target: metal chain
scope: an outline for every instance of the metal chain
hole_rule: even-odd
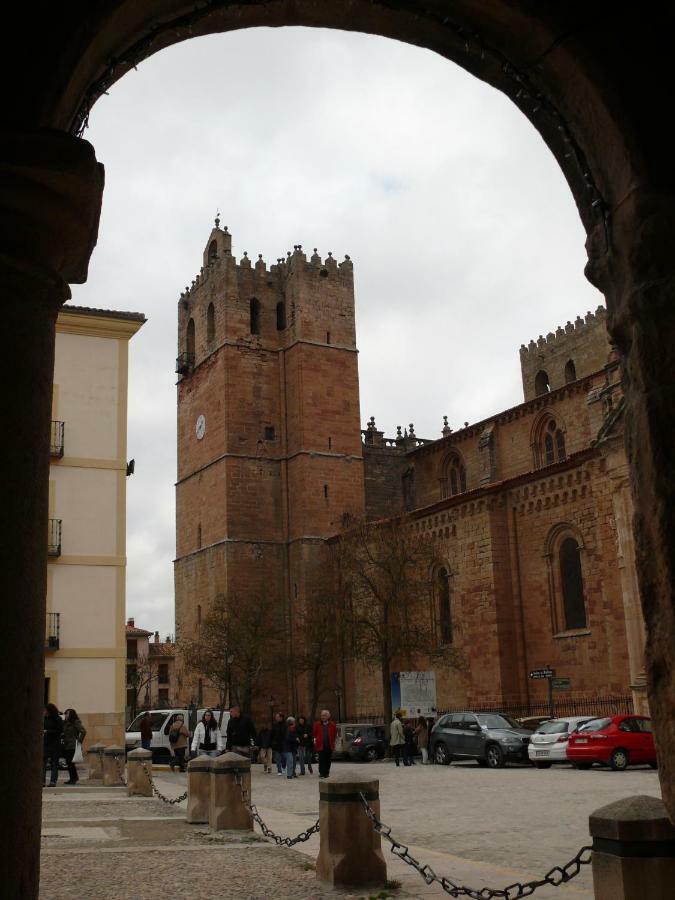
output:
[[[235,782],[239,785],[242,797],[242,801],[249,812],[260,827],[265,837],[273,839],[278,846],[284,846],[291,847],[297,843],[306,841],[314,834],[319,832],[319,819],[316,820],[315,824],[305,831],[301,832],[294,838],[282,837],[273,832],[265,823],[258,812],[256,806],[249,801],[248,792],[244,785],[241,775],[235,774]]]
[[[172,805],[178,804],[188,798],[188,792],[187,790],[182,794],[174,798],[168,798],[157,788],[152,777],[152,773],[148,768],[145,762],[142,762],[141,765],[149,781],[153,794],[165,803]]]
[[[386,825],[378,818],[361,791],[360,796],[366,814],[370,820],[375,831],[386,838],[391,845],[391,852],[418,872],[427,885],[438,883],[446,893],[453,897],[469,897],[473,900],[491,900],[491,898],[504,898],[504,900],[515,900],[532,895],[540,886],[548,885],[556,887],[566,883],[579,874],[582,866],[590,864],[592,857],[592,847],[584,846],[565,866],[555,866],[541,879],[523,883],[517,882],[502,889],[493,889],[489,888],[475,889],[459,884],[446,877],[437,875],[429,865],[422,864],[409,853],[409,848],[391,836],[391,827]]]
[[[116,756],[113,757],[118,773],[119,777],[123,784],[127,787],[127,781],[124,774],[124,771],[120,763],[120,758]]]

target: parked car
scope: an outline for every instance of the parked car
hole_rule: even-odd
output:
[[[535,731],[545,722],[550,721],[553,717],[549,715],[548,716],[520,717],[516,718],[521,727]]]
[[[554,763],[567,763],[567,747],[570,734],[581,727],[593,717],[587,716],[581,717],[564,717],[548,720],[543,723],[534,731],[528,746],[528,753],[530,761],[538,768],[549,768]]]
[[[337,758],[371,761],[384,757],[386,750],[386,735],[384,726],[367,723],[336,723],[336,741],[333,756]]]
[[[571,735],[567,747],[567,758],[577,769],[588,769],[595,763],[609,765],[615,770],[625,770],[629,765],[648,764],[656,768],[657,762],[650,717],[633,715],[614,715],[616,716],[592,719]]]
[[[481,765],[496,769],[504,766],[507,761],[528,761],[527,750],[532,731],[521,727],[517,721],[507,715],[490,713],[475,713],[467,711],[449,714],[441,717],[433,727],[431,734],[431,749],[435,763],[448,765],[454,759],[474,758]]]

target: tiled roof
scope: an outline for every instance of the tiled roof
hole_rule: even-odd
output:
[[[132,321],[146,322],[147,320],[143,313],[92,308],[67,304],[62,307],[62,311],[67,312],[73,312],[82,315],[101,316]]]
[[[126,636],[148,636],[152,635],[152,632],[139,628],[135,626],[126,625]]]

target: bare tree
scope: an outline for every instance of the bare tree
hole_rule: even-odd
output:
[[[342,607],[341,614],[347,644],[351,643],[355,657],[380,671],[385,718],[391,709],[391,668],[394,661],[404,662],[410,669],[415,659],[442,654],[446,665],[462,667],[462,655],[454,650],[439,651],[434,609],[433,574],[438,558],[433,541],[413,531],[409,521],[403,517],[374,523],[346,520],[344,532],[333,543],[336,569],[342,592]]]
[[[227,701],[239,704],[245,712],[249,712],[255,700],[259,697],[263,677],[268,673],[283,667],[285,646],[283,626],[279,604],[273,595],[266,594],[247,597],[233,596],[229,597],[219,594],[203,621],[198,639],[183,639],[178,643],[184,669],[204,677],[219,693],[221,710]]]
[[[294,657],[295,670],[306,675],[309,698],[309,713],[312,718],[316,717],[321,696],[333,687],[339,654],[339,644],[338,631],[340,620],[338,614],[338,598],[335,591],[328,590],[320,596],[311,598],[307,603],[304,610],[296,619],[297,633],[300,639],[296,641]]]
[[[133,691],[130,713],[132,720],[136,716],[139,706],[148,706],[152,690],[152,683],[158,681],[159,675],[159,664],[162,660],[163,652],[155,650],[152,655],[141,655],[127,660],[126,675],[127,689]]]

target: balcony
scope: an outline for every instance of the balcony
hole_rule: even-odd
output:
[[[183,352],[176,358],[176,374],[183,375],[187,375],[191,373],[194,368],[195,360],[195,353]]]
[[[61,556],[61,542],[62,520],[58,519],[48,519],[48,557],[57,557]]]
[[[47,626],[45,642],[45,650],[58,650],[60,645],[60,613],[47,613]]]
[[[64,422],[61,421],[51,420],[51,427],[50,456],[53,458],[62,458],[64,454]]]

